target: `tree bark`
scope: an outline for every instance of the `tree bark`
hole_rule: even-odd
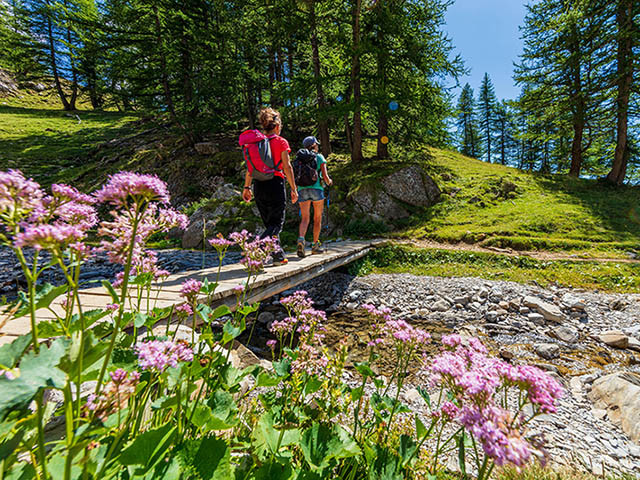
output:
[[[57,62],[56,58],[52,24],[50,6],[49,1],[46,2],[47,10],[46,16],[47,28],[47,38],[49,46],[49,51],[52,71],[57,92],[65,111],[69,111],[73,110],[67,99],[62,87],[57,66]]]
[[[617,86],[616,109],[617,124],[616,129],[616,145],[612,168],[606,179],[613,184],[620,185],[624,182],[629,155],[628,136],[628,115],[630,94],[633,77],[633,43],[632,39],[633,31],[633,0],[619,0],[616,12],[617,34]]]
[[[569,176],[575,177],[579,177],[582,164],[582,156],[583,150],[582,146],[585,123],[586,106],[582,88],[581,65],[579,39],[577,29],[574,25],[572,30],[573,42],[571,46],[571,74],[572,96],[571,100],[573,104],[572,124],[574,133],[571,150],[571,162]]]
[[[66,28],[67,40],[69,52],[69,59],[71,68],[72,76],[72,91],[71,96],[69,100],[69,105],[71,110],[76,110],[76,102],[78,94],[78,74],[74,57],[74,54],[72,50],[72,41],[71,30],[68,25]],[[68,5],[66,1],[64,3],[65,9],[67,9]]]
[[[310,9],[311,42],[312,50],[312,58],[314,74],[314,78],[316,85],[316,90],[318,109],[318,135],[323,155],[326,157],[331,154],[330,136],[329,131],[328,122],[325,116],[326,104],[324,91],[322,83],[320,59],[319,54],[319,44],[317,36],[317,30],[315,6],[316,0],[311,0]]]
[[[362,0],[355,0],[352,12],[353,30],[353,52],[351,78],[354,105],[352,149],[351,156],[353,162],[357,163],[363,161],[362,148],[362,138],[363,134],[362,129],[361,106],[361,80],[360,76],[361,72],[360,57],[360,21]]]

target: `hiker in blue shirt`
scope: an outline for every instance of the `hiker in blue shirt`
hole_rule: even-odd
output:
[[[328,174],[326,160],[322,154],[318,153],[319,149],[319,143],[316,137],[310,136],[303,139],[303,147],[311,151],[316,153],[318,175],[315,184],[308,186],[302,186],[298,185],[298,200],[301,211],[301,220],[299,228],[299,236],[297,244],[297,255],[301,258],[305,257],[305,238],[310,220],[310,212],[312,202],[314,213],[312,254],[317,254],[322,252],[321,244],[319,240],[322,224],[322,217],[325,197],[323,188],[321,184],[321,176],[327,186],[332,185],[332,181]]]

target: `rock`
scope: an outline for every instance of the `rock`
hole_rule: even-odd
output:
[[[358,299],[362,296],[362,292],[359,290],[355,290],[350,293],[349,294],[349,298],[353,301],[357,300]]]
[[[625,334],[620,331],[616,330],[612,330],[599,333],[596,337],[598,340],[607,345],[616,348],[624,349],[628,347],[629,343],[629,338]]]
[[[486,320],[490,322],[492,322],[496,320],[498,316],[498,313],[495,311],[488,311],[485,315]]]
[[[519,313],[523,315],[526,315],[530,313],[532,311],[527,307],[519,307]]]
[[[628,305],[627,301],[621,298],[612,301],[609,305],[609,307],[613,310],[620,311],[625,310]]]
[[[186,325],[178,325],[177,327],[173,325],[169,326],[168,335],[167,334],[167,328],[166,324],[160,324],[152,328],[152,334],[155,336],[168,336],[171,338],[175,335],[175,341],[185,341],[191,345],[193,339],[195,344],[199,343],[200,333],[194,332],[192,328]],[[146,338],[146,333],[140,333],[139,338]]]
[[[258,315],[257,320],[260,323],[265,325],[275,320],[275,315],[272,313],[267,311],[263,311]]]
[[[255,355],[252,351],[247,348],[242,344],[236,341],[235,340],[232,349],[229,356],[230,361],[233,367],[241,370],[245,368],[253,365],[257,365],[261,364],[261,359]]]
[[[578,332],[571,328],[563,326],[560,326],[553,329],[549,332],[550,336],[566,343],[575,343],[579,340],[579,336]]]
[[[358,306],[359,305],[355,302],[350,302],[346,304],[346,308],[349,310],[355,310]]]
[[[613,422],[620,425],[623,431],[635,442],[640,442],[640,376],[632,373],[615,373],[598,378],[593,384],[589,397],[594,402],[595,408],[606,409],[609,419]]]
[[[534,345],[534,349],[537,354],[541,357],[545,359],[550,360],[555,358],[559,355],[560,351],[560,347],[556,344],[552,343],[543,343]]]
[[[607,411],[603,409],[599,409],[595,408],[591,410],[594,417],[595,418],[599,420],[601,420],[605,418],[607,414]]]
[[[562,322],[566,320],[560,309],[555,305],[546,302],[536,297],[531,296],[527,296],[523,299],[523,303],[527,306],[537,311],[542,314],[545,320],[549,321],[558,322]]]
[[[198,154],[203,155],[212,155],[218,152],[219,150],[216,144],[212,142],[201,142],[195,144],[194,147]]]
[[[471,300],[471,296],[467,295],[463,295],[465,296],[457,296],[453,298],[454,303],[456,304],[467,305]]]
[[[422,397],[416,388],[409,388],[409,389],[401,395],[405,398],[403,399],[409,403],[418,403],[423,402]]]
[[[375,191],[371,188],[360,188],[351,198],[359,212],[371,218],[381,221],[405,218],[409,216],[408,211],[400,205],[391,197],[383,191]]]
[[[512,351],[508,349],[503,348],[499,350],[499,356],[503,359],[508,361],[512,360],[515,356],[515,355]]]
[[[627,348],[636,351],[640,352],[640,341],[633,337],[629,337],[628,340],[628,344]]]
[[[510,305],[508,302],[504,301],[500,301],[498,304],[500,308],[504,310],[508,310],[510,309]]]
[[[437,202],[441,194],[440,189],[430,176],[418,165],[411,165],[393,173],[382,180],[382,184],[386,193],[391,197],[407,204],[419,207],[429,207]]]
[[[432,310],[441,312],[448,311],[451,307],[451,305],[446,300],[442,299],[441,299],[437,301],[432,305]]]
[[[538,313],[532,312],[527,315],[528,320],[536,324],[540,325],[544,324],[544,317],[543,315]]]

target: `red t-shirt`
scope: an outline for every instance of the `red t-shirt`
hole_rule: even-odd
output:
[[[267,137],[270,139],[270,144],[273,160],[274,158],[274,164],[280,168],[273,174],[280,177],[284,179],[284,174],[282,170],[282,153],[285,151],[290,153],[291,151],[290,147],[287,140],[280,136],[274,134]]]

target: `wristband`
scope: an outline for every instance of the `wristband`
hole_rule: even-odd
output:
[[[252,188],[249,186],[245,186],[244,188],[245,190],[249,190]]]

